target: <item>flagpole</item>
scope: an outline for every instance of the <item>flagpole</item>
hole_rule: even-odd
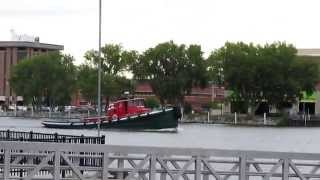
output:
[[[98,59],[98,119],[98,137],[100,137],[101,115],[101,8],[102,4],[101,0],[99,0],[99,42]]]

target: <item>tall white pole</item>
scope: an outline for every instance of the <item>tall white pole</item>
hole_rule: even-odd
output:
[[[102,4],[101,0],[99,0],[99,42],[98,59],[98,119],[98,137],[100,137],[100,133],[101,117],[101,6]]]

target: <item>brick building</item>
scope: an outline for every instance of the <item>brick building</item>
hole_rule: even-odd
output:
[[[217,102],[223,102],[225,97],[225,92],[224,87],[220,87],[212,85],[202,89],[197,87],[192,88],[192,91],[190,95],[185,96],[185,102],[189,103],[195,111],[202,111],[204,106],[208,105],[208,103],[212,101]],[[140,97],[145,98],[150,97],[154,97],[154,95],[151,86],[146,82],[141,82],[136,85],[135,90],[135,94],[134,92],[135,97]]]
[[[64,49],[63,45],[46,44],[38,42],[15,41],[0,41],[0,104],[10,104],[23,101],[23,97],[15,94],[10,86],[9,78],[10,79],[11,68],[20,61],[24,59],[41,53],[45,53],[51,51],[59,51]]]

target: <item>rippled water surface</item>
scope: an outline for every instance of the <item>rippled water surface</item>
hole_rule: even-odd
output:
[[[250,127],[222,125],[188,124],[180,124],[177,133],[167,132],[150,132],[136,131],[102,130],[101,134],[106,135],[107,144],[120,145],[134,145],[170,147],[183,147],[206,148],[228,149],[239,150],[253,150],[274,151],[297,152],[311,152],[318,153],[320,150],[320,128],[293,127],[287,128],[259,127]],[[81,134],[94,136],[98,134],[96,129],[84,130],[74,130],[50,129],[42,127],[41,123],[42,119],[30,119],[12,118],[0,117],[0,129],[3,130],[9,129],[19,131],[28,131],[52,133],[57,132],[63,134],[81,135]]]

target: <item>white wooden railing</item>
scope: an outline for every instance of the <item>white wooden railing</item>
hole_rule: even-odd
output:
[[[299,179],[303,180],[320,178],[320,154],[249,151],[185,148],[172,148],[125,146],[101,145],[66,144],[23,142],[6,142],[2,141],[0,144],[0,179],[23,179],[27,180],[34,179],[102,179],[104,180],[113,178],[131,180],[131,179],[152,180],[208,180],[215,179],[219,180],[238,179],[242,180],[253,179],[281,179],[285,180],[292,179]]]

